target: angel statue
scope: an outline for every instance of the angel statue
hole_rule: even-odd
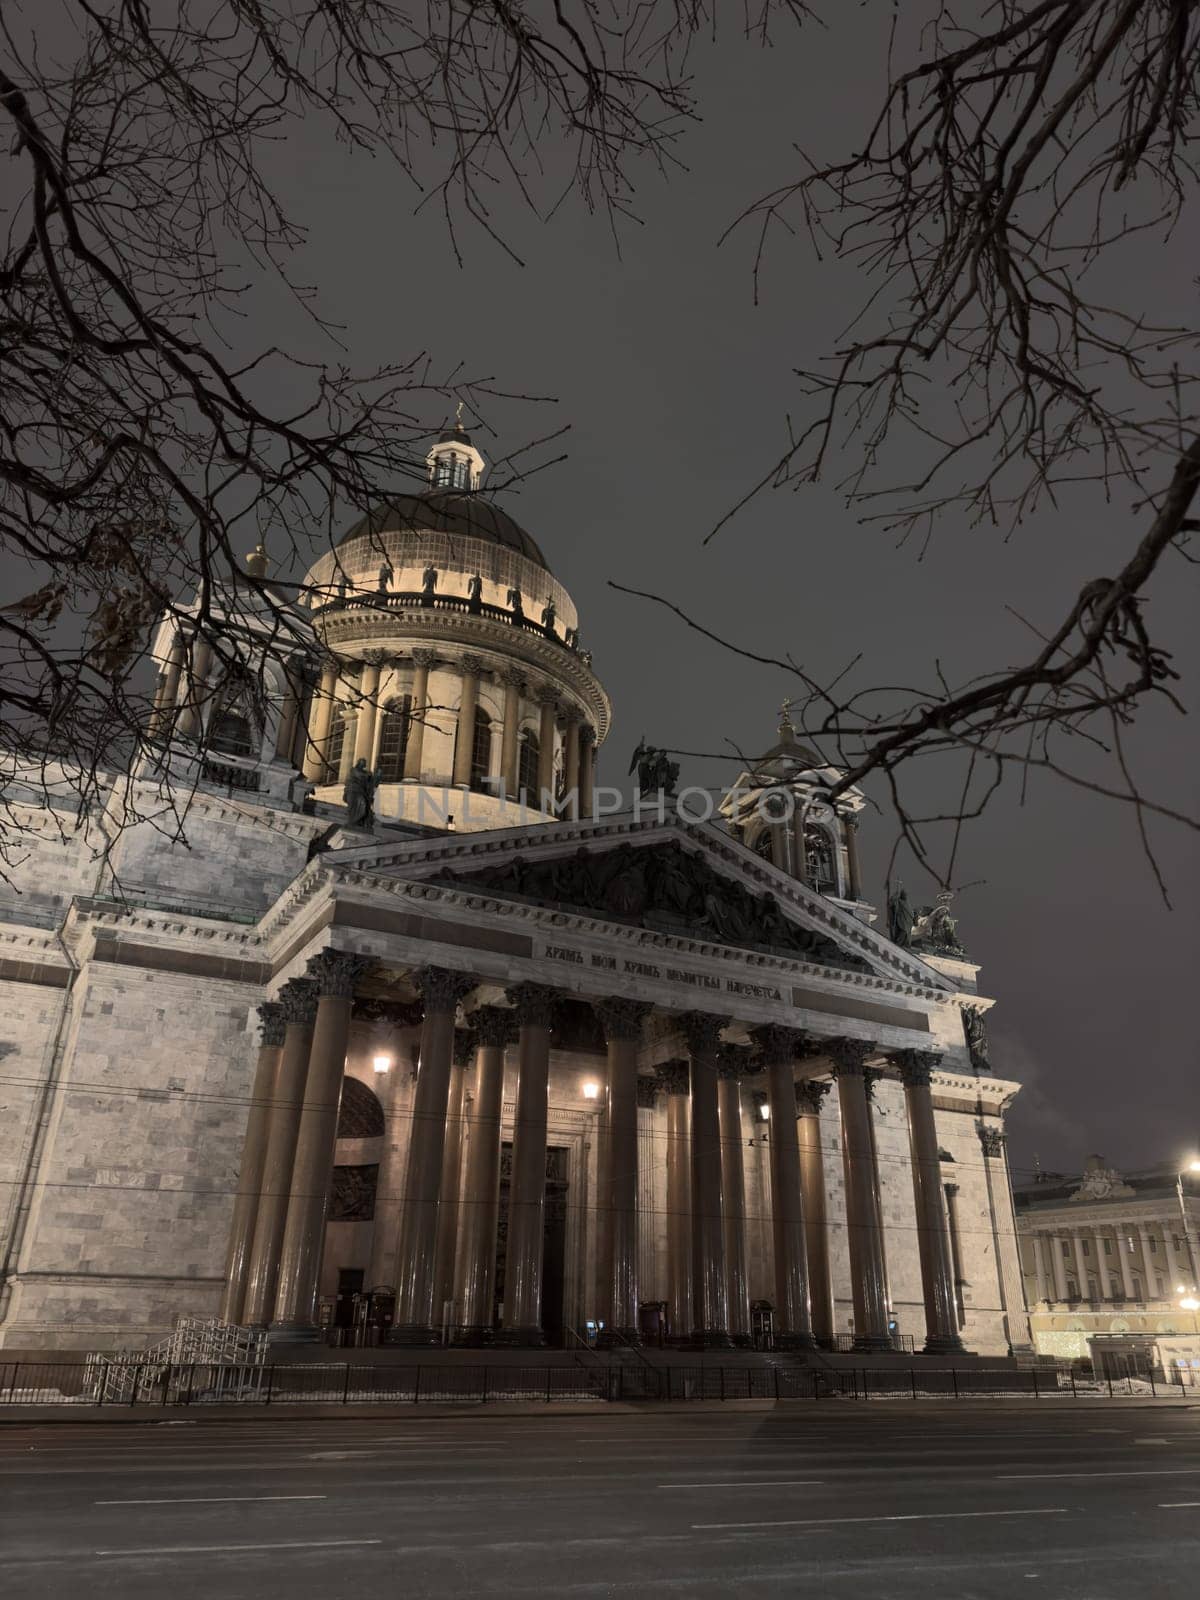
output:
[[[913,925],[913,913],[906,891],[902,883],[898,881],[894,890],[890,891],[888,897],[888,921],[889,937],[893,943],[902,948],[910,948]]]

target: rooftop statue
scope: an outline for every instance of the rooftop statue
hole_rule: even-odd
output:
[[[949,892],[938,895],[936,905],[920,907],[912,928],[911,941],[912,947],[952,956],[965,956],[966,952],[958,937],[958,922],[950,913],[949,906],[952,896]]]
[[[629,774],[637,770],[639,793],[643,795],[661,793],[668,797],[674,794],[680,771],[679,763],[671,761],[666,751],[648,744],[643,736],[631,759]]]
[[[375,817],[373,804],[375,791],[378,785],[378,775],[369,770],[366,758],[360,758],[352,768],[343,789],[343,800],[347,808],[347,827],[369,830],[374,825]]]
[[[889,937],[894,944],[902,948],[911,947],[914,920],[911,906],[905,889],[902,883],[898,881],[894,890],[890,891],[888,897],[888,927]]]

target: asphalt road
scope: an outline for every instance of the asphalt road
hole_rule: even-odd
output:
[[[79,1595],[182,1600],[364,1600],[425,1597],[782,1596],[971,1600],[1028,1593],[1057,1600],[1191,1600],[1200,1590],[1200,1412],[1135,1406],[913,1405],[848,1406],[833,1402],[753,1413],[691,1409],[576,1415],[291,1419],[0,1426],[0,1595],[28,1600]]]

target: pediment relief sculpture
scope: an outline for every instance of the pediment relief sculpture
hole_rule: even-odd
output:
[[[757,894],[715,871],[704,858],[685,849],[675,840],[660,845],[640,847],[624,844],[601,854],[580,849],[570,856],[529,862],[519,852],[504,863],[471,873],[442,872],[436,880],[447,884],[476,886],[558,909],[570,908],[662,932],[711,940],[728,945],[789,955],[832,967],[869,971],[868,963],[826,936],[791,922],[772,893]]]

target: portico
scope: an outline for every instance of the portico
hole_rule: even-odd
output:
[[[607,1341],[636,1342],[648,1307],[666,1303],[668,1337],[702,1349],[748,1342],[750,1300],[771,1305],[775,1344],[801,1347],[842,1339],[875,1352],[908,1343],[937,1354],[963,1349],[940,1160],[951,1127],[978,1146],[977,1121],[997,1115],[1008,1085],[975,1077],[963,1094],[966,1051],[954,989],[942,976],[707,824],[623,819],[564,823],[516,838],[500,834],[340,850],[315,862],[261,931],[291,947],[263,1013],[262,1074],[292,1069],[292,1085],[248,1128],[244,1172],[274,1150],[274,1174],[257,1206],[240,1202],[234,1214],[224,1303],[233,1320],[258,1321],[286,1339],[318,1336],[320,1253],[340,1224],[324,1220],[338,1158],[335,1061],[356,1073],[354,1007],[401,1004],[386,1056],[400,1075],[415,1043],[418,1063],[406,1108],[393,1078],[385,1086],[393,1108],[374,1198],[373,1227],[396,1251],[368,1250],[373,1294],[392,1298],[391,1341],[540,1343],[547,1326],[602,1324]],[[878,1210],[879,1160],[896,1158],[871,1129],[883,1088],[901,1111],[911,1156],[908,1205],[897,1217]],[[556,1151],[566,1187],[566,1258],[553,1272],[561,1303],[546,1311],[547,1173]],[[747,1135],[741,1098],[750,1079],[767,1091],[766,1143]],[[766,894],[779,925],[738,932],[740,915]],[[747,1204],[764,1165],[769,1211]],[[885,1250],[908,1305],[890,1304]],[[303,1015],[281,1034],[278,1010],[303,1000]],[[465,1065],[457,1097],[452,1086],[455,1054]],[[879,1080],[870,1099],[863,1085],[868,1067]],[[371,1021],[370,1050],[385,1037]]]

